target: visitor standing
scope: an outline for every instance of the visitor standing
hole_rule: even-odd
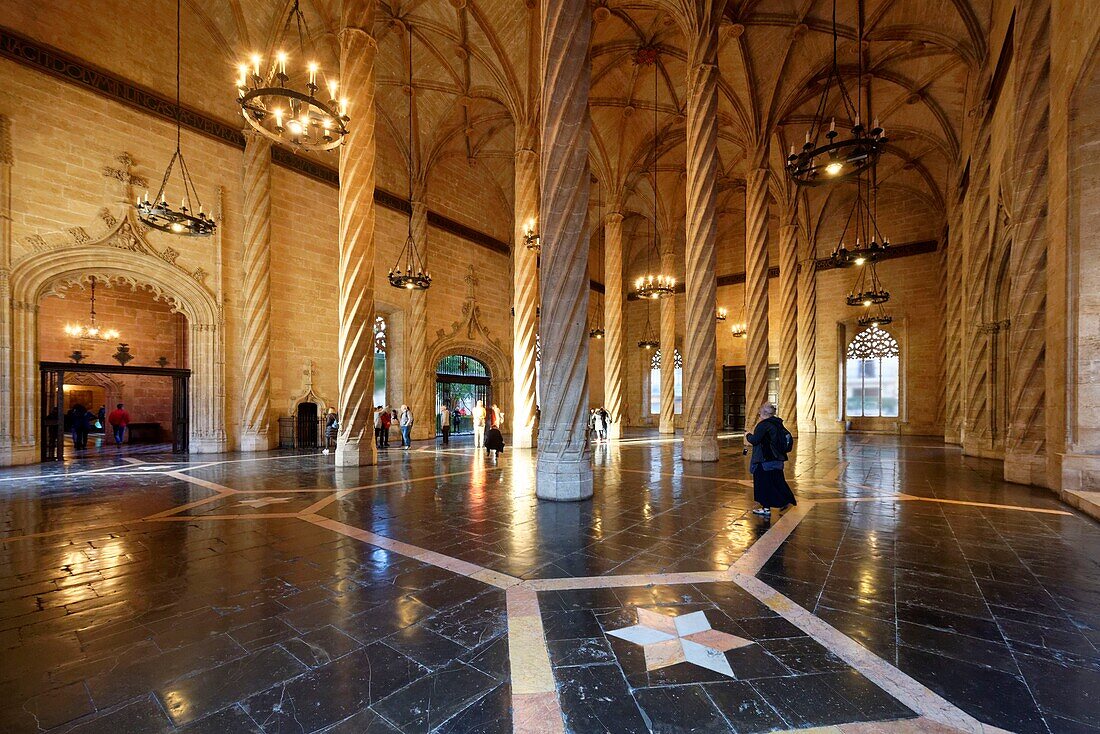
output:
[[[87,424],[87,409],[81,404],[77,403],[68,412],[73,443],[76,450],[82,450],[86,448],[88,431]]]
[[[407,405],[402,403],[399,418],[399,423],[402,446],[403,450],[408,450],[411,446],[411,432],[414,420],[412,412]]]
[[[329,407],[325,420],[324,443],[323,454],[330,454],[330,443],[334,445],[337,440],[339,428],[339,424],[338,415],[335,407]],[[378,412],[375,410],[375,437],[377,446],[377,438]]]
[[[484,441],[486,429],[486,417],[487,413],[483,400],[478,400],[472,412],[472,420],[474,436],[474,445],[475,449],[484,447]]]
[[[388,406],[382,409],[380,417],[380,435],[381,443],[380,448],[389,448],[389,429],[392,422],[392,414]]]
[[[124,403],[118,403],[115,409],[107,416],[107,421],[112,427],[116,447],[120,448],[123,442],[125,431],[130,421],[130,417],[128,413],[124,408]]]
[[[605,442],[608,440],[608,432],[610,423],[612,422],[610,413],[606,409],[606,408],[602,406],[598,409],[598,413],[601,417],[602,424],[601,437]]]
[[[745,442],[753,447],[750,462],[750,472],[753,477],[754,499],[760,506],[752,513],[770,518],[772,507],[783,508],[798,504],[784,476],[783,467],[793,446],[793,437],[776,415],[775,405],[766,402],[758,411],[760,420],[752,433],[746,434]]]
[[[503,455],[504,449],[504,443],[503,436],[498,426],[492,424],[486,432],[486,438],[485,442],[486,454],[492,456],[494,463],[499,453]]]
[[[376,446],[378,448],[382,448],[382,412],[383,414],[382,406],[375,406],[373,416],[373,423]]]
[[[451,412],[446,404],[444,403],[441,408],[439,413],[440,425],[442,436],[442,445],[445,446],[449,445],[449,438],[451,427]]]

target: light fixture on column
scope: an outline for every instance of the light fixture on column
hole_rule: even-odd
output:
[[[98,324],[95,306],[96,277],[92,276],[90,282],[90,316],[88,322],[73,324],[66,324],[63,331],[68,337],[82,341],[93,342],[104,342],[116,340],[120,337],[120,333],[115,329],[103,328]]]
[[[867,263],[875,263],[888,249],[890,245],[889,241],[879,229],[877,219],[877,192],[876,167],[873,166],[856,178],[857,188],[853,203],[836,247],[830,258],[836,267],[843,268],[861,266]],[[845,243],[854,237],[854,245],[849,248]]]
[[[871,262],[861,269],[856,281],[846,297],[846,301],[849,306],[859,306],[868,307],[889,301],[890,295],[882,285],[879,279],[875,262]]]
[[[656,224],[658,213],[658,175],[657,171],[658,149],[658,52],[655,46],[645,46],[636,50],[634,60],[637,65],[654,65],[654,100],[652,170],[653,214],[649,222],[652,227],[649,250],[647,254],[647,273],[635,280],[635,292],[638,297],[646,299],[659,299],[673,295],[675,291],[675,277],[660,272],[652,273],[652,255],[656,252],[660,256],[657,244]]]
[[[421,254],[413,235],[413,177],[414,145],[413,126],[415,89],[413,83],[413,55],[412,51],[413,35],[412,25],[405,21],[408,32],[408,61],[409,69],[408,94],[409,98],[408,113],[408,186],[410,207],[408,223],[407,237],[395,265],[388,273],[389,283],[395,288],[411,290],[425,290],[429,288],[432,280],[424,258]]]
[[[604,237],[602,213],[602,183],[593,179],[598,184],[597,195],[597,226],[598,230],[597,241],[598,258],[597,267],[597,276],[602,287],[603,284],[603,263],[605,242]],[[605,335],[603,324],[602,294],[597,290],[596,301],[596,314],[593,325],[589,332],[589,337],[593,339],[603,339]]]
[[[216,227],[215,221],[204,212],[181,149],[181,119],[180,84],[181,10],[181,1],[177,0],[176,47],[176,146],[175,151],[167,167],[155,199],[150,202],[148,192],[135,202],[139,220],[153,229],[182,236],[202,237],[211,235]],[[181,205],[176,209],[168,202],[166,189],[178,161],[182,190]]]
[[[716,322],[723,322],[727,320],[728,314],[728,310],[723,307],[718,307],[716,310]]]
[[[541,250],[541,244],[539,235],[535,230],[535,224],[533,220],[529,220],[525,229],[524,238],[524,243],[527,249],[538,254]]]
[[[294,0],[282,30],[274,45],[277,50],[273,59],[265,59],[259,54],[252,55],[248,63],[239,65],[237,78],[238,102],[244,117],[251,127],[271,140],[305,150],[330,150],[340,145],[348,132],[347,100],[339,96],[338,81],[325,76],[316,58],[305,17],[300,9],[298,0]],[[291,59],[285,48],[288,41],[293,41],[290,33],[292,23],[296,28],[300,59],[294,60],[301,65],[295,79],[286,72]],[[317,97],[318,90],[327,100]]]
[[[863,123],[863,119],[871,119],[870,111],[863,115],[862,103],[863,73],[863,40],[864,36],[862,2],[858,11],[858,32],[856,42],[858,58],[855,92],[857,99],[853,102],[841,74],[837,58],[838,35],[836,21],[836,0],[832,2],[832,62],[825,80],[816,111],[806,135],[805,143],[798,152],[792,144],[786,164],[788,175],[798,185],[817,186],[850,179],[875,163],[888,140],[876,118],[869,130]],[[834,83],[843,107],[842,125],[847,125],[850,133],[844,139],[836,129],[836,117],[826,118]]]
[[[732,325],[731,329],[731,333],[734,338],[745,338],[747,335],[747,330],[745,322],[740,322]]]

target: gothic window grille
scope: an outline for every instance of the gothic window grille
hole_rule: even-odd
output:
[[[374,404],[383,406],[387,405],[386,395],[387,381],[387,324],[383,316],[376,316],[373,332],[374,336]]]
[[[845,390],[845,412],[848,417],[897,417],[899,413],[899,360],[900,350],[896,339],[885,330],[872,326],[856,335],[848,345],[846,353]]]
[[[650,413],[654,415],[660,415],[661,366],[662,362],[661,349],[656,349],[651,356],[649,385],[650,401]],[[674,349],[674,412],[678,414],[682,413],[682,377],[683,361],[682,356],[678,349]]]

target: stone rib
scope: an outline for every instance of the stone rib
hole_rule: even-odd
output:
[[[686,132],[687,177],[686,182],[685,326],[683,386],[684,458],[690,461],[716,461],[718,457],[715,365],[717,356],[714,317],[716,306],[716,256],[717,214],[716,209],[717,159],[717,23],[705,23],[699,28],[693,41],[692,65],[689,69]]]
[[[746,271],[745,285],[747,322],[746,375],[746,420],[750,422],[758,409],[767,399],[767,373],[769,358],[768,229],[768,170],[758,169],[749,172],[746,183],[746,239],[745,243]]]
[[[412,437],[421,440],[435,438],[435,419],[434,372],[428,351],[426,306],[430,290],[415,290],[410,292],[410,302],[408,326],[408,347],[406,351],[409,385],[407,402],[413,414],[414,420]],[[411,229],[413,239],[426,261],[428,248],[427,203],[422,197],[411,201]]]
[[[1009,362],[1009,414],[1005,474],[1009,481],[1045,484],[1045,476],[1033,476],[1030,467],[1040,462],[1046,443],[1045,409],[1046,389],[1045,383],[1047,224],[1050,84],[1050,3],[1020,3],[1021,15],[1017,29],[1021,60],[1016,78],[1018,105],[1014,162],[1016,189],[1016,227],[1011,252]]]
[[[517,449],[534,446],[533,426],[536,408],[536,339],[538,326],[537,311],[539,297],[537,255],[525,247],[524,236],[529,222],[538,223],[539,185],[539,158],[534,149],[536,132],[527,126],[517,128],[517,147],[515,153],[515,212],[513,250],[513,369],[512,442]]]
[[[605,264],[604,321],[605,334],[604,345],[604,388],[605,406],[613,421],[609,427],[609,438],[620,438],[623,417],[623,376],[623,310],[622,213],[612,212],[605,222]]]
[[[540,443],[537,470],[537,497],[554,500],[577,500],[592,496],[592,472],[586,435],[588,407],[587,342],[588,287],[587,268],[589,242],[585,231],[589,191],[588,150],[591,124],[588,109],[590,77],[589,41],[592,29],[588,0],[545,0],[542,9],[542,62],[540,207],[542,248],[540,333],[542,346]]]
[[[779,404],[782,416],[792,434],[797,433],[798,405],[797,392],[798,336],[798,309],[797,286],[798,254],[797,225],[785,224],[779,230],[779,295],[782,316],[780,338],[779,381]]]
[[[245,133],[246,142],[242,168],[243,210],[242,378],[243,391],[241,447],[245,452],[270,449],[269,415],[270,411],[270,322],[271,314],[270,289],[271,165],[270,141],[258,133],[250,131]]]
[[[341,83],[348,95],[350,114],[354,116],[340,156],[339,222],[338,381],[340,430],[335,463],[346,466],[376,463],[373,435],[373,333],[374,305],[375,211],[374,201],[376,149],[375,134],[375,95],[374,63],[377,49],[375,40],[364,29],[372,26],[374,4],[369,0],[344,0],[345,17],[353,20],[340,33]]]

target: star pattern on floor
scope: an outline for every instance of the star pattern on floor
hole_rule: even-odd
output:
[[[290,498],[284,497],[264,497],[262,498],[258,498],[240,501],[237,504],[251,507],[257,509],[273,504],[284,503],[290,501]]]
[[[684,662],[688,662],[729,677],[735,677],[725,656],[727,651],[753,644],[751,640],[713,629],[704,612],[698,611],[680,615],[668,616],[643,608],[636,608],[638,624],[608,632],[608,634],[643,647],[647,671],[651,671]]]

